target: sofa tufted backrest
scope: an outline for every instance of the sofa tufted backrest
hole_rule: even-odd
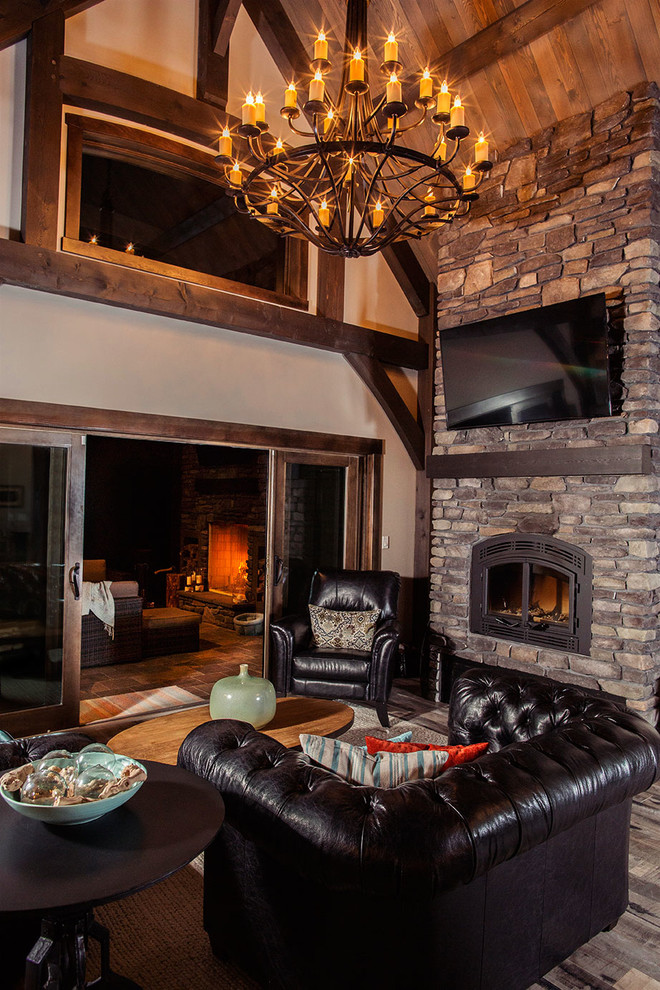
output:
[[[397,573],[390,571],[327,569],[322,571],[316,571],[312,580],[309,603],[337,611],[363,611],[377,609],[381,610],[380,621],[397,617],[398,598],[401,579]]]
[[[490,743],[489,752],[495,752],[512,743],[525,741],[566,723],[577,717],[607,716],[618,707],[610,700],[599,698],[541,676],[494,667],[468,671],[455,682],[450,701],[450,742],[464,744],[486,741]]]

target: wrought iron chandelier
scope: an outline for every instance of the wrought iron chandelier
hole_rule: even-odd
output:
[[[348,0],[346,34],[340,92],[336,101],[328,94],[324,77],[331,67],[328,41],[322,31],[315,42],[307,100],[301,106],[310,128],[300,130],[295,122],[302,116],[295,84],[288,86],[280,113],[293,133],[310,139],[309,143],[288,146],[270,136],[262,94],[247,94],[236,133],[245,141],[247,156],[243,162],[234,156],[233,139],[228,126],[223,130],[216,159],[223,167],[223,180],[239,211],[255,218],[283,235],[300,234],[325,252],[351,257],[373,255],[394,241],[419,237],[467,213],[478,194],[476,190],[491,167],[488,141],[481,135],[459,178],[456,169],[462,143],[469,133],[460,97],[452,98],[445,81],[436,95],[430,69],[424,70],[416,87],[414,118],[404,96],[398,43],[392,33],[384,46],[384,59],[380,69],[386,82],[382,94],[372,96],[367,61],[367,0]],[[432,150],[428,154],[399,143],[399,137],[429,120],[432,129]]]

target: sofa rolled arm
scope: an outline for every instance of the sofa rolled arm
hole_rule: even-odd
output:
[[[370,678],[367,695],[367,700],[376,701],[385,700],[388,696],[395,672],[398,647],[401,635],[401,625],[396,619],[389,619],[380,624],[376,630],[372,645],[372,658],[370,668]]]
[[[270,637],[272,646],[271,669],[271,678],[279,695],[288,693],[291,676],[291,669],[293,654],[309,645],[311,638],[311,627],[309,616],[304,614],[286,616],[270,624]]]
[[[57,749],[65,749],[71,752],[76,752],[95,741],[85,734],[71,731],[44,734],[22,738],[0,743],[0,773],[12,769],[41,758],[51,751]]]

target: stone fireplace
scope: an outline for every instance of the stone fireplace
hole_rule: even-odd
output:
[[[653,720],[657,703],[660,656],[658,645],[660,488],[656,457],[660,426],[660,100],[656,85],[643,83],[630,93],[621,93],[589,112],[566,120],[503,152],[470,216],[439,233],[439,330],[602,291],[606,293],[615,415],[602,418],[448,431],[439,351],[436,370],[431,547],[431,628],[449,638],[454,654],[475,661],[528,670],[623,697],[629,705]],[[504,591],[493,592],[487,577],[479,592],[483,606],[470,599],[471,562],[498,537],[516,546],[528,539],[537,547],[548,539],[571,545],[593,568],[592,580],[579,566],[563,580],[513,558],[500,560],[499,578],[510,580]],[[570,617],[577,585],[590,588],[589,601]],[[541,567],[562,573],[565,562],[544,562]],[[564,634],[564,641],[537,638],[550,630]],[[536,617],[542,584],[549,601]]]

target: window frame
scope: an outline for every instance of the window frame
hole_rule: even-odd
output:
[[[119,251],[115,249],[79,240],[80,225],[83,153],[87,151],[173,175],[188,174],[224,187],[219,179],[219,170],[212,155],[198,147],[157,133],[119,122],[67,112],[65,118],[67,138],[66,149],[66,180],[64,234],[61,245],[64,252],[116,264],[277,304],[304,310],[308,309],[308,246],[302,239],[286,237],[281,290],[273,291]]]

